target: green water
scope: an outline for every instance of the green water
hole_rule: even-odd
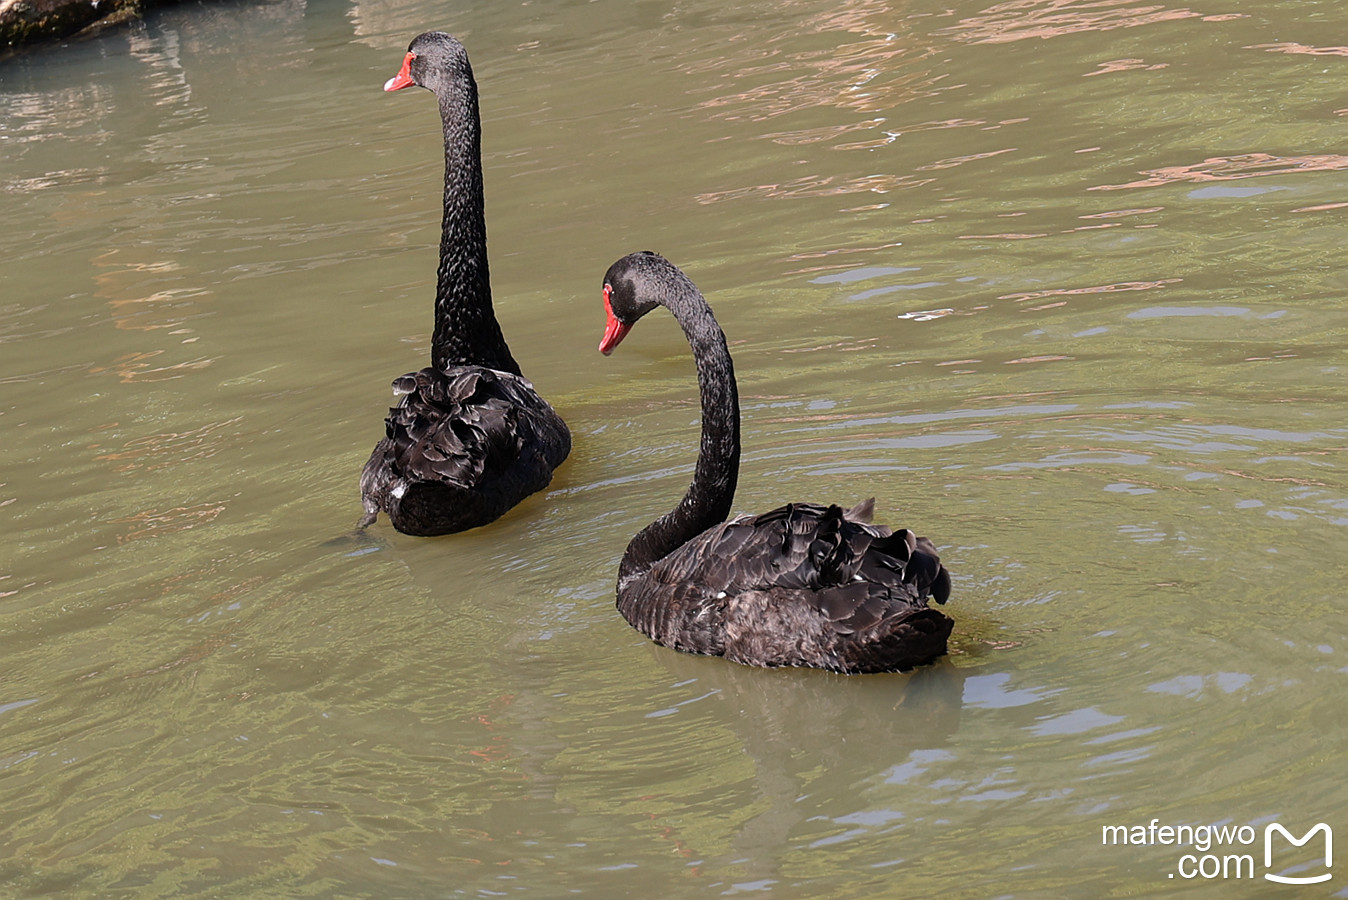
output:
[[[1348,183],[1345,12],[1339,3],[1288,0],[923,2],[579,2],[371,7],[326,1],[177,5],[120,31],[0,60],[0,548],[0,897],[891,897],[1348,896],[1343,877],[1298,890],[1261,876],[1326,872],[1314,841],[1263,866],[1265,826],[1348,828],[1343,706],[1348,687],[1348,427],[1344,423]],[[652,647],[613,610],[613,579],[625,541],[682,493],[696,452],[697,406],[691,361],[673,320],[651,315],[611,358],[600,357],[602,273],[617,256],[646,247],[666,254],[700,284],[732,342],[744,408],[745,456],[736,511],[877,497],[878,520],[930,534],[955,576],[951,657],[912,675],[861,677],[748,669]],[[413,34],[432,27],[454,31],[470,50],[482,95],[489,242],[497,310],[517,360],[572,427],[576,448],[551,485],[490,528],[439,540],[402,537],[382,523],[358,538],[359,470],[381,431],[391,378],[423,365],[429,342],[441,175],[437,109],[425,92],[381,93]],[[1104,844],[1103,827],[1244,824],[1259,839],[1206,851],[1253,856],[1251,878],[1191,878],[1193,846]]]

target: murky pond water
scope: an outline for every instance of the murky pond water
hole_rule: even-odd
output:
[[[1315,842],[1263,856],[1266,829],[1346,828],[1348,433],[1344,412],[1348,184],[1345,9],[1307,0],[1044,0],[691,2],[353,5],[321,2],[184,4],[98,38],[0,61],[0,422],[4,447],[0,481],[0,892],[7,896],[158,897],[709,896],[833,897],[1267,896],[1266,872],[1306,878],[1326,871]],[[599,356],[601,274],[618,255],[651,247],[683,266],[709,297],[732,342],[744,405],[745,458],[736,510],[877,496],[878,518],[931,534],[955,576],[951,657],[911,675],[859,677],[749,669],[652,647],[613,610],[613,576],[627,539],[683,491],[696,447],[697,403],[688,351],[672,319],[654,316],[610,359]],[[431,26],[456,32],[470,49],[482,93],[489,234],[497,309],[516,358],[574,429],[576,448],[550,487],[489,528],[445,539],[408,539],[382,523],[358,538],[358,472],[380,432],[391,378],[422,364],[428,348],[441,181],[437,109],[425,92],[381,93],[412,35]],[[1105,828],[1227,824],[1237,837],[1222,844],[1108,843]],[[1296,895],[1348,897],[1342,875]],[[1250,868],[1207,876],[1230,855],[1250,855]]]

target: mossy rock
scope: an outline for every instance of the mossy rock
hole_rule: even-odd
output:
[[[0,47],[14,47],[45,39],[54,39],[69,36],[92,26],[101,26],[127,20],[140,14],[142,0],[0,0]]]

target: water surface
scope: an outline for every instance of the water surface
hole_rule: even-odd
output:
[[[0,879],[6,895],[81,897],[767,896],[831,897],[1267,896],[1261,843],[1209,852],[1253,854],[1254,879],[1184,878],[1182,846],[1102,846],[1102,827],[1150,823],[1346,828],[1343,707],[1348,679],[1344,358],[1348,165],[1343,149],[1344,14],[1333,4],[1297,2],[758,2],[355,5],[320,2],[183,4],[102,36],[0,61],[0,191],[6,201],[0,274],[0,518]],[[687,348],[669,317],[649,317],[612,358],[601,358],[599,280],[613,258],[651,247],[682,265],[709,296],[732,343],[744,407],[745,457],[736,510],[876,496],[879,519],[931,535],[955,575],[951,657],[911,675],[848,678],[817,672],[752,670],[652,647],[613,610],[613,577],[627,538],[677,499],[696,447],[697,403]],[[456,32],[470,50],[482,93],[489,240],[497,309],[516,358],[574,429],[575,451],[550,488],[487,529],[434,541],[398,536],[384,522],[358,537],[358,472],[380,432],[390,381],[428,353],[440,186],[438,113],[425,92],[381,93],[413,34],[432,26]],[[1312,845],[1282,853],[1275,871],[1318,866]],[[1307,890],[1348,897],[1338,880]]]

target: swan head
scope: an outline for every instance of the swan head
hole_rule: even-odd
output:
[[[389,92],[415,85],[437,92],[447,84],[466,75],[471,79],[471,71],[466,50],[456,38],[444,32],[426,32],[419,35],[410,43],[400,71],[384,84],[384,91]]]
[[[599,351],[608,356],[640,318],[662,303],[670,276],[679,270],[661,256],[651,251],[643,251],[626,256],[611,265],[604,278],[603,296],[607,318],[604,336],[599,345]]]

